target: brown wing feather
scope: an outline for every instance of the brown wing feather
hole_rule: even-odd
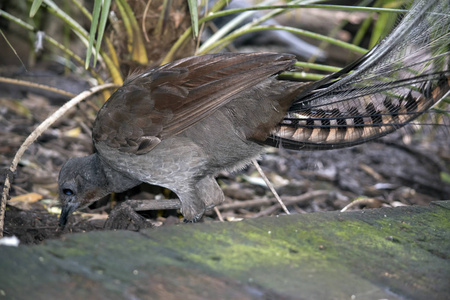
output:
[[[253,86],[268,77],[285,70],[292,66],[294,59],[292,55],[261,53],[250,54],[217,54],[192,57],[180,60],[146,72],[131,79],[112,95],[99,112],[93,128],[93,137],[94,143],[102,142],[109,146],[123,152],[138,154],[147,153],[162,140],[178,134],[193,125],[207,117],[219,108],[228,103],[234,95]]]

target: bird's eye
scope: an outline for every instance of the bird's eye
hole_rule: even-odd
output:
[[[70,189],[63,189],[62,191],[64,195],[70,196],[74,194],[74,192]]]

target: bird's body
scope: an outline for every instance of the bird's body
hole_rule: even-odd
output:
[[[214,177],[221,170],[232,170],[248,163],[262,151],[264,145],[283,146],[297,150],[314,147],[325,149],[355,145],[382,136],[399,128],[418,116],[446,95],[449,90],[449,53],[435,55],[450,43],[448,14],[440,26],[446,30],[436,41],[430,42],[428,37],[438,30],[427,12],[443,10],[437,0],[430,4],[422,0],[390,36],[360,60],[341,71],[312,84],[279,79],[276,75],[292,68],[295,60],[291,55],[267,53],[205,55],[183,59],[146,72],[130,79],[112,95],[99,112],[93,128],[93,140],[97,152],[88,157],[71,159],[62,168],[59,181],[61,199],[63,206],[60,223],[64,224],[70,213],[112,192],[120,192],[144,182],[169,188],[177,194],[181,202],[181,210],[186,220],[197,221],[205,210],[222,202],[224,196]],[[410,44],[404,42],[414,37]]]
[[[305,84],[286,81],[281,82],[273,75],[291,67],[294,61],[291,55],[267,54],[227,54],[189,58],[189,65],[197,65],[199,60],[203,62],[218,58],[224,59],[227,63],[223,69],[210,68],[195,76],[194,80],[221,74],[217,81],[226,81],[217,86],[223,91],[227,78],[237,74],[226,73],[226,69],[241,63],[245,57],[246,71],[279,61],[283,62],[280,67],[274,70],[274,74],[265,73],[259,78],[252,77],[250,81],[258,80],[258,84],[252,84],[247,88],[236,93],[234,88],[230,89],[231,95],[224,97],[213,106],[203,119],[198,118],[195,111],[189,118],[200,119],[189,127],[177,129],[178,133],[164,136],[164,128],[150,138],[156,143],[143,152],[142,147],[133,146],[140,141],[146,144],[146,139],[139,135],[123,144],[134,148],[122,150],[123,145],[114,148],[109,138],[103,138],[102,133],[112,128],[105,128],[105,124],[113,124],[112,131],[117,132],[130,125],[127,121],[110,123],[102,118],[107,118],[112,121],[118,119],[110,111],[110,106],[106,106],[100,111],[93,130],[95,145],[104,162],[121,172],[141,181],[169,188],[179,196],[182,204],[182,212],[187,220],[197,220],[203,213],[205,209],[223,202],[223,195],[214,178],[223,169],[233,170],[248,163],[264,149],[261,144],[269,135],[271,131],[281,120],[294,100]],[[146,83],[145,73],[124,86],[124,95],[128,95],[127,89],[134,90],[140,81]],[[114,100],[128,107],[125,99],[113,96],[110,105],[114,105]],[[151,96],[145,103],[155,109]],[[188,79],[182,86],[191,86]],[[130,113],[130,117],[134,117],[135,113]],[[176,118],[168,122],[177,122]],[[193,89],[200,87],[193,85]],[[132,118],[133,122],[138,120]]]
[[[307,84],[299,82],[279,81],[275,75],[291,68],[295,61],[292,55],[260,53],[248,54],[221,54],[192,57],[149,71],[131,79],[115,92],[99,112],[93,128],[93,141],[97,151],[92,168],[115,171],[124,177],[109,178],[105,181],[118,181],[105,186],[105,194],[127,190],[132,186],[121,183],[128,178],[132,178],[131,185],[145,182],[169,188],[179,196],[183,214],[187,220],[198,220],[206,209],[222,202],[224,196],[214,177],[220,171],[226,169],[231,170],[248,163],[262,151],[262,144],[268,137],[275,126],[283,119],[296,97]],[[68,176],[62,171],[60,183]],[[204,100],[206,105],[197,105]],[[90,193],[98,197],[101,193]]]

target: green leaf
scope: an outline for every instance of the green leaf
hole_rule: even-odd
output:
[[[89,66],[90,58],[92,54],[93,45],[95,41],[95,37],[97,30],[98,22],[100,17],[100,13],[102,4],[102,0],[95,0],[93,12],[92,19],[89,36],[89,44],[87,48],[87,51],[85,63],[86,70]],[[94,58],[94,67],[95,67],[97,59],[97,55],[98,51],[96,51]],[[96,44],[99,45],[99,43]]]
[[[333,66],[326,65],[320,64],[311,63],[299,61],[297,61],[296,63],[295,61],[295,66],[300,67],[311,69],[326,71],[331,72],[337,72],[341,70],[341,68]]]
[[[97,57],[97,56],[100,50],[101,44],[105,30],[110,8],[111,2],[111,0],[104,0],[103,5],[102,13],[100,19],[100,23],[98,29],[98,33],[97,40],[95,57],[94,62],[94,66],[95,68]]]
[[[397,18],[388,12],[379,12],[377,21],[374,26],[372,35],[370,39],[369,50],[373,47],[378,43],[391,31],[395,24]],[[387,0],[379,0],[373,5],[378,6],[383,8],[387,8],[400,5],[397,1]]]
[[[30,18],[34,17],[38,10],[42,4],[43,0],[33,0],[33,1],[30,11],[30,15],[29,13]]]
[[[195,0],[188,0],[188,4],[190,12],[192,28],[193,28],[193,33],[195,39],[198,35],[199,28],[198,15],[197,1]]]
[[[148,64],[148,59],[145,46],[140,28],[137,21],[134,13],[129,5],[126,0],[116,0],[116,3],[120,12],[122,18],[123,24],[127,33],[128,44],[127,46],[129,51],[131,55],[132,60],[144,65]]]
[[[365,54],[367,50],[349,43],[323,35],[308,31],[296,28],[286,26],[274,25],[265,25],[263,26],[253,26],[255,27],[244,26],[214,43],[206,48],[201,47],[198,51],[199,54],[203,54],[208,53],[214,49],[215,50],[221,49],[230,43],[236,38],[244,34],[251,32],[266,30],[282,30],[294,33],[300,35],[314,38],[318,40],[327,42],[355,52],[356,53]]]

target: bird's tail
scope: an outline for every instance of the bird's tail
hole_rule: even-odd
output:
[[[386,135],[405,125],[420,115],[449,94],[450,84],[450,2],[446,0],[418,0],[411,8],[391,34],[364,56],[337,73],[332,74],[318,81],[300,94],[289,110],[286,116],[265,143],[274,146],[281,146],[288,149],[326,149],[339,148],[356,145]]]

